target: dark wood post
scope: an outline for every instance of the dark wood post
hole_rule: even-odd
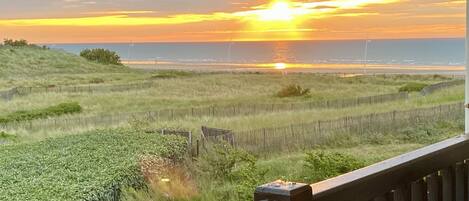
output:
[[[310,185],[306,184],[277,181],[257,187],[254,196],[254,201],[312,201],[312,189]]]

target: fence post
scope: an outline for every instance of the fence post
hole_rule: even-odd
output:
[[[199,140],[196,140],[196,157],[199,157],[199,149],[200,145],[199,144]]]
[[[263,128],[263,144],[264,152],[266,152],[266,130],[267,129]]]
[[[189,131],[188,136],[188,143],[189,153],[192,158],[193,155],[193,151],[191,150],[193,150],[192,135],[192,131]]]
[[[310,201],[313,199],[312,194],[312,189],[310,185],[300,183],[296,183],[277,181],[279,182],[274,182],[257,187],[255,191],[254,197],[254,201],[271,201],[269,200],[276,201]]]

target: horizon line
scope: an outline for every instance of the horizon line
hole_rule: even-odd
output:
[[[209,41],[211,40],[205,41],[143,41],[133,42],[132,40],[128,41],[102,42],[55,42],[57,43],[51,42],[30,42],[34,44],[47,45],[73,44],[133,44],[156,43],[219,43],[234,42],[232,43],[239,42],[241,43],[246,42],[260,42],[258,43],[267,42],[297,42],[306,41],[304,42],[311,41],[349,41],[372,40],[425,40],[434,39],[438,40],[449,39],[465,39],[464,35],[459,37],[418,37],[412,38],[414,37],[404,38],[361,38],[339,39],[295,39],[287,40],[289,39],[279,40],[217,40]],[[4,39],[9,39],[8,37]]]

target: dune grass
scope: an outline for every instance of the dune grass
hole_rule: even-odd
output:
[[[127,67],[111,65],[104,65],[87,61],[87,60],[76,55],[71,54],[61,50],[45,49],[37,47],[20,47],[0,46],[0,88],[4,88],[22,85],[26,83],[40,83],[41,80],[48,83],[53,81],[47,78],[54,77],[57,79],[66,80],[68,77],[61,77],[65,75],[75,76],[75,74],[102,73],[113,73],[131,72]]]

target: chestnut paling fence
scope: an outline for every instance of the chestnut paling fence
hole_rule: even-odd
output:
[[[440,90],[441,90],[455,86],[462,85],[465,83],[465,80],[451,80],[453,81],[443,82],[439,83],[430,85],[422,89],[421,92],[422,95],[428,95]]]
[[[343,135],[362,135],[373,132],[389,132],[401,128],[415,125],[420,123],[433,122],[441,120],[450,120],[462,119],[464,115],[463,103],[456,103],[454,104],[442,105],[434,107],[416,109],[404,111],[397,111],[364,115],[360,116],[351,116],[333,120],[323,120],[281,127],[256,129],[257,130],[241,131],[235,132],[235,141],[236,146],[254,153],[266,154],[280,152],[296,151],[309,148],[326,143],[335,137]]]
[[[186,118],[217,117],[224,117],[248,115],[255,115],[261,113],[266,113],[286,111],[293,111],[313,109],[323,109],[338,108],[353,107],[370,104],[376,104],[400,100],[404,100],[408,98],[408,93],[395,93],[373,96],[344,99],[306,102],[288,103],[256,104],[244,104],[220,105],[201,107],[172,109],[168,109],[153,111],[141,112],[123,113],[108,115],[86,116],[79,115],[77,116],[68,116],[20,122],[12,122],[0,124],[0,129],[14,130],[18,129],[34,131],[41,130],[67,130],[75,128],[97,127],[117,125],[128,122],[135,118],[143,118],[155,121],[168,121]]]
[[[118,92],[138,90],[146,89],[151,88],[158,85],[158,83],[150,81],[143,82],[139,82],[126,84],[114,84],[110,85],[100,84],[78,85],[60,86],[51,85],[53,86],[34,87],[16,87],[9,90],[4,90],[0,91],[0,99],[6,100],[8,101],[12,99],[17,95],[21,96],[38,93],[95,93],[114,92]],[[430,85],[421,90],[421,95],[428,95],[437,91],[447,88],[455,86],[464,84],[464,80],[450,80],[452,81],[443,82]]]

